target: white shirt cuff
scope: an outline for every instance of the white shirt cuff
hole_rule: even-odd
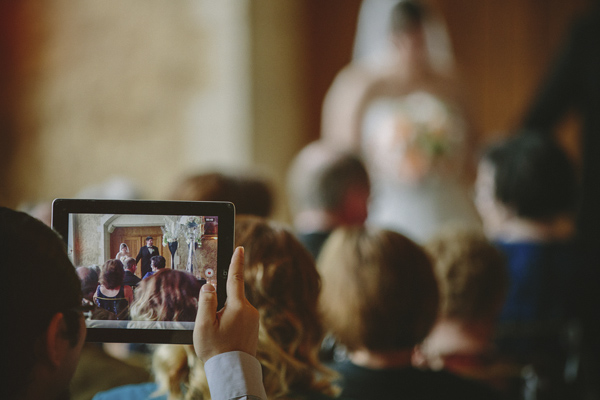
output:
[[[210,358],[205,364],[205,371],[212,399],[217,400],[246,399],[267,399],[266,394],[262,380],[262,369],[258,360],[254,357],[244,352],[236,351],[218,354]]]

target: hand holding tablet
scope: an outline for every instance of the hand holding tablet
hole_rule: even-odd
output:
[[[227,301],[223,309],[217,312],[217,300],[214,287],[208,284],[203,287],[201,291],[194,331],[194,347],[199,358],[206,362],[210,358],[218,354],[234,351],[242,351],[255,357],[258,343],[259,315],[258,311],[246,300],[244,285],[244,251],[243,247],[237,247],[231,261],[227,283]]]

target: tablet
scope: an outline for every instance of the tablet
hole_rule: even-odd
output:
[[[69,256],[81,277],[91,268],[99,273],[99,284],[82,285],[84,300],[89,306],[86,316],[87,340],[93,342],[192,344],[192,336],[198,295],[201,285],[210,282],[216,286],[219,310],[225,304],[227,274],[234,246],[235,206],[229,202],[201,202],[55,199],[52,208],[52,226],[66,242]],[[122,275],[119,271],[121,265],[131,266]]]

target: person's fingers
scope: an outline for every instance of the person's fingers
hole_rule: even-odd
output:
[[[211,283],[206,283],[201,287],[198,305],[198,309],[196,318],[195,329],[200,328],[207,325],[210,326],[216,322],[217,316],[217,299],[215,287]]]
[[[228,303],[231,301],[241,303],[245,300],[244,277],[244,248],[238,245],[233,254],[228,273],[227,285],[226,286]]]

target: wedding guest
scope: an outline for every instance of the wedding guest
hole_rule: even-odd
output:
[[[324,242],[332,230],[339,226],[348,225],[363,225],[367,218],[367,212],[370,193],[370,180],[364,165],[359,157],[353,154],[340,151],[321,141],[316,141],[303,148],[295,158],[288,173],[288,188],[290,208],[294,217],[294,228],[300,240],[316,259]]]
[[[129,319],[129,307],[133,301],[133,291],[131,287],[124,284],[124,280],[125,272],[121,260],[108,260],[102,267],[101,274],[99,280],[99,285],[94,296],[94,301],[97,306],[109,312],[111,319]]]
[[[1,365],[5,380],[0,393],[1,398],[16,398],[26,400],[53,400],[69,398],[68,386],[79,359],[80,353],[85,341],[86,327],[81,311],[81,284],[60,237],[42,222],[26,214],[0,207],[0,241],[13,250],[0,263],[10,283],[1,293],[2,304],[11,304],[3,314],[12,325],[5,333],[5,347]],[[243,284],[243,255],[238,251],[233,256],[227,285],[228,303],[217,318],[215,289],[202,292],[199,303],[202,310],[197,317],[194,336],[203,340],[194,340],[197,353],[206,363],[205,367],[214,398],[267,399],[260,381],[260,366],[255,358],[258,332],[258,312],[245,300]],[[38,296],[22,296],[31,290]],[[30,279],[23,279],[23,273],[27,273]],[[25,259],[21,254],[30,254]],[[13,268],[16,264],[23,268]]]
[[[274,199],[273,190],[269,181],[258,174],[245,171],[234,171],[230,172],[218,171],[209,171],[190,175],[185,177],[179,181],[169,197],[174,200],[191,201],[229,201],[235,204],[237,214],[247,214],[265,217],[271,216],[274,205]]]
[[[78,275],[81,281],[81,287],[83,298],[93,303],[93,297],[99,284],[99,277],[98,270],[93,266],[82,266],[76,268],[77,275]]]
[[[162,256],[153,256],[151,259],[151,271],[150,271],[143,276],[143,280],[153,275],[157,271],[166,267],[166,259]]]
[[[197,301],[201,286],[200,282],[191,274],[184,271],[164,268],[159,270],[150,277],[143,280],[136,291],[136,298],[131,307],[130,313],[132,320],[143,321],[183,321],[194,322],[197,312]]]
[[[420,370],[411,366],[411,357],[414,346],[420,343],[429,333],[437,317],[439,293],[431,262],[424,250],[403,235],[392,231],[361,227],[343,227],[335,230],[324,245],[318,262],[322,280],[322,294],[320,300],[320,307],[326,327],[339,343],[347,348],[347,359],[334,362],[331,366],[342,375],[342,395],[356,399],[380,399],[395,398],[418,399],[450,398],[471,399],[494,399],[499,397],[493,390],[477,382],[462,378],[445,371]]]
[[[587,282],[581,280],[582,267],[581,256],[574,240],[574,213],[576,201],[577,181],[574,165],[562,149],[553,140],[531,131],[509,137],[487,148],[479,164],[475,189],[475,202],[480,214],[487,237],[502,251],[506,258],[510,281],[507,298],[499,317],[497,344],[501,352],[525,364],[532,364],[539,380],[550,394],[555,393],[575,378],[566,373],[569,357],[581,359],[575,348],[580,345],[573,341],[580,318],[580,309],[585,300]]]
[[[318,350],[323,334],[317,309],[317,301],[320,290],[319,278],[313,259],[291,231],[280,225],[255,216],[242,216],[236,219],[235,235],[237,246],[243,246],[245,293],[248,300],[258,311],[260,316],[259,338],[256,356],[262,365],[263,381],[269,399],[328,399],[336,392],[331,384],[332,372],[318,362]],[[177,398],[207,399],[211,394],[208,390],[204,363],[195,355],[200,355],[188,346],[160,346],[153,358],[153,369],[157,382],[152,384],[150,393]],[[128,399],[138,399],[138,388],[128,393]],[[205,342],[204,336],[195,336],[197,342]],[[113,398],[108,396],[95,399],[97,400]],[[209,283],[202,287],[213,288]],[[158,272],[151,280],[163,272]],[[225,307],[230,307],[228,299]],[[202,315],[199,309],[198,318]]]
[[[124,273],[124,279],[123,281],[124,285],[131,286],[134,290],[141,280],[135,273],[137,268],[137,264],[134,258],[128,257],[123,261]]]
[[[141,247],[135,260],[137,264],[142,259],[141,268],[141,276],[145,276],[151,269],[150,265],[150,261],[153,256],[159,255],[159,248],[153,245],[153,236],[146,236],[146,245]]]
[[[498,353],[494,342],[498,316],[503,306],[508,288],[508,274],[504,256],[480,231],[458,226],[444,228],[425,245],[425,249],[432,258],[436,277],[440,290],[440,308],[437,320],[432,330],[424,341],[416,347],[413,357],[413,364],[418,367],[436,370],[445,370],[467,378],[480,381],[491,386],[508,395],[514,395],[521,392],[521,366],[505,361]]]

